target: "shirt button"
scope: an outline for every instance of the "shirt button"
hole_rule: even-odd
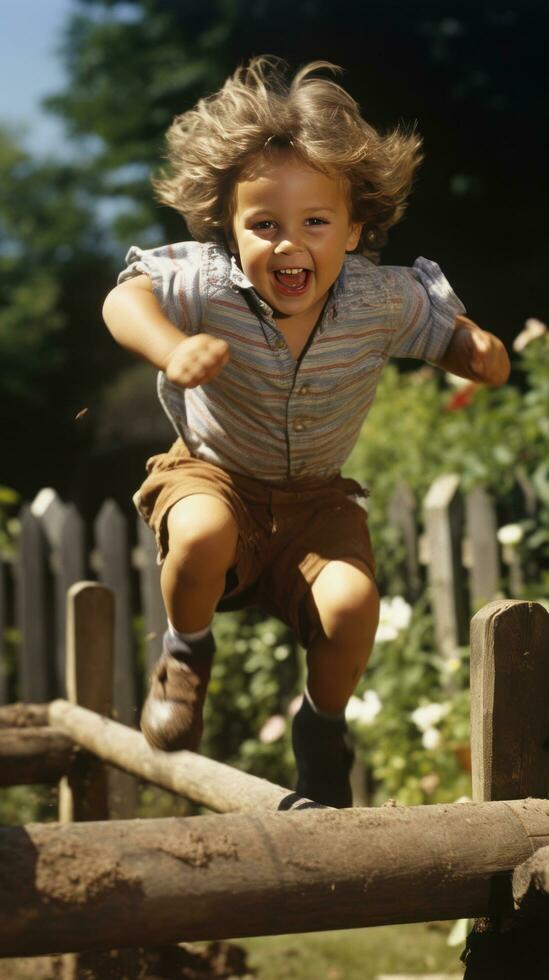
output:
[[[307,395],[310,391],[310,387],[308,384],[304,384],[299,390],[299,394],[302,395]]]
[[[277,349],[281,349],[285,348],[285,341],[281,338],[277,338],[274,343],[275,348]]]
[[[293,427],[294,431],[298,431],[299,432],[304,430],[305,428],[305,423],[302,421],[298,420],[294,422]]]

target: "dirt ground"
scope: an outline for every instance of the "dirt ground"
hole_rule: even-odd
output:
[[[202,945],[181,944],[176,946],[142,949],[114,950],[102,953],[84,954],[53,957],[38,957],[0,960],[0,980],[235,980],[239,978],[253,980],[253,975],[247,967],[247,953],[240,947],[231,943],[221,941]]]

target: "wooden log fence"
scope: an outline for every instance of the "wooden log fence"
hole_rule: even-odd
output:
[[[67,739],[57,755],[70,776],[74,755],[118,766],[221,812],[212,816],[123,821],[97,820],[91,805],[93,780],[77,785],[88,804],[67,814],[89,822],[7,828],[0,830],[0,956],[102,950],[114,947],[330,929],[476,916],[478,929],[491,925],[490,949],[475,941],[488,933],[472,934],[466,978],[545,977],[531,953],[546,925],[549,854],[549,717],[545,711],[549,693],[549,613],[536,602],[505,600],[490,603],[474,616],[471,626],[471,663],[473,802],[412,807],[390,806],[335,811],[300,800],[290,791],[188,752],[169,754],[150,749],[138,733],[87,708],[59,699],[46,706],[13,705],[0,709],[0,721],[10,770],[22,782],[29,757],[22,732],[37,743]],[[113,623],[106,587],[85,582],[71,589],[69,623],[79,623],[74,646],[73,676],[89,668],[77,660],[89,660],[90,636],[97,635],[97,618]],[[503,968],[498,928],[511,921],[522,944],[521,971],[510,973]],[[99,676],[97,702],[108,703],[108,684]],[[108,673],[109,655],[99,659],[100,675]],[[79,688],[68,684],[74,701]]]
[[[110,587],[115,595],[115,622],[113,712],[118,721],[134,726],[138,717],[143,679],[137,675],[136,636],[132,621],[141,616],[145,668],[148,673],[159,654],[165,623],[154,537],[140,519],[133,529],[114,502],[105,500],[88,534],[74,506],[63,503],[53,489],[45,488],[20,514],[21,531],[16,556],[0,555],[0,704],[9,700],[5,643],[6,629],[15,627],[18,635],[16,673],[16,696],[24,702],[39,703],[66,696],[64,681],[64,598],[71,583],[91,577]],[[508,566],[508,579],[516,589],[523,579],[516,549],[503,547],[496,540],[497,521],[494,501],[479,487],[462,499],[458,478],[450,474],[436,479],[421,507],[405,484],[397,486],[388,507],[388,520],[396,529],[404,547],[404,576],[406,597],[413,602],[427,580],[440,652],[448,656],[467,641],[469,617],[481,606],[502,594],[502,567]],[[535,506],[535,493],[522,473],[518,487],[529,514]],[[86,538],[94,539],[91,550],[86,548]]]
[[[549,832],[549,801],[528,800],[503,803],[437,805],[339,811],[311,810],[300,813],[264,813],[59,825],[35,825],[0,830],[3,880],[11,883],[0,916],[0,952],[10,956],[273,934],[353,928],[395,923],[448,919],[513,910],[509,871],[529,859]],[[503,876],[499,892],[493,888],[498,876]]]

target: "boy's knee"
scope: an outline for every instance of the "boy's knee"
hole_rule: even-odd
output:
[[[379,621],[379,595],[375,583],[367,572],[343,562],[332,562],[323,571],[323,580],[318,579],[312,589],[312,597],[323,631],[328,638],[342,639],[346,636],[369,634],[374,635]]]
[[[235,563],[238,531],[235,521],[228,507],[221,501],[216,498],[195,496],[183,499],[171,508],[168,518],[169,552],[173,560],[181,564],[183,570],[192,577],[213,577],[224,574]]]

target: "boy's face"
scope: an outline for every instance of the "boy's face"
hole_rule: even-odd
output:
[[[287,317],[309,315],[313,320],[320,315],[330,289],[340,273],[346,253],[357,246],[363,225],[351,222],[344,183],[308,167],[290,155],[274,160],[259,161],[254,176],[242,179],[236,185],[232,240],[231,245],[238,254],[243,272],[263,299],[280,315]]]

